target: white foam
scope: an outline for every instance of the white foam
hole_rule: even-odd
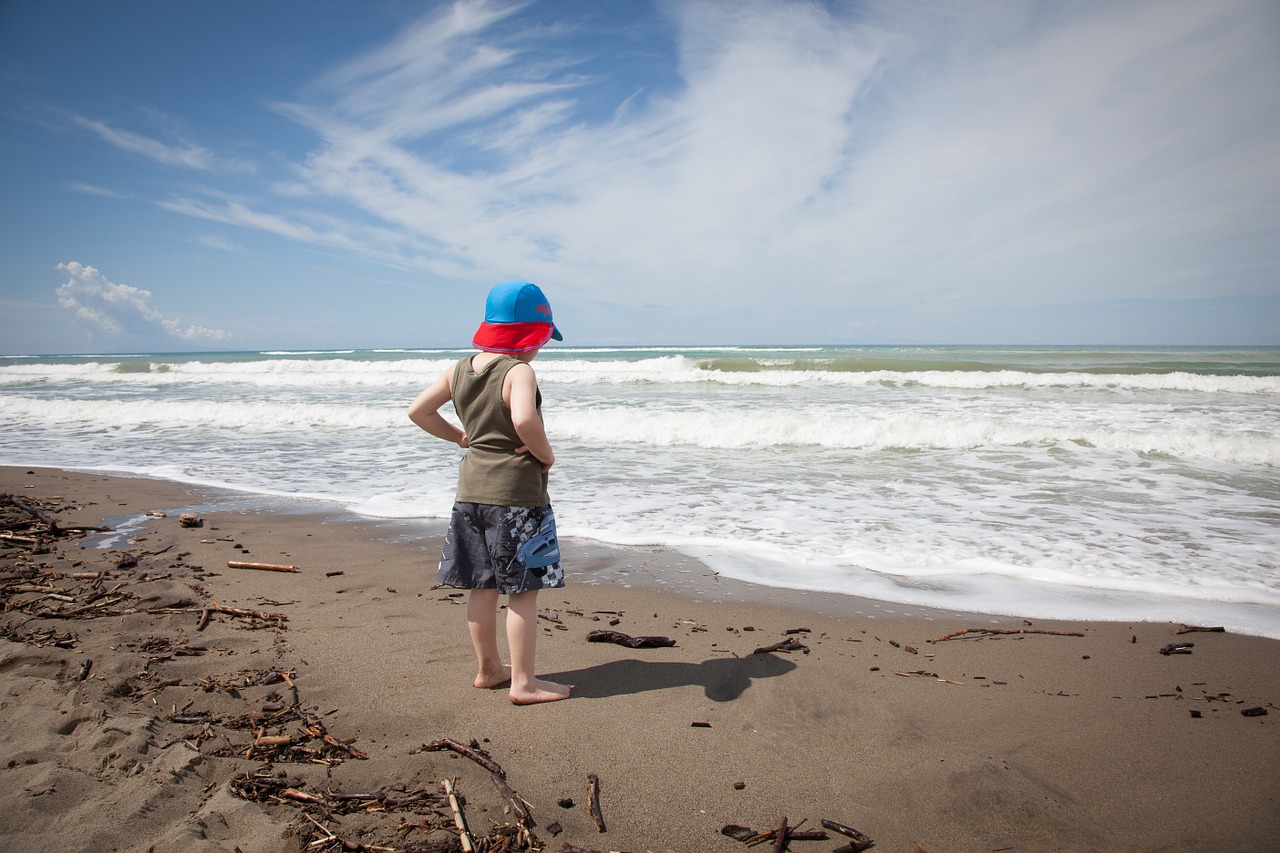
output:
[[[786,352],[731,348],[695,351],[660,347],[645,350],[554,351],[536,363],[558,460],[551,489],[562,533],[623,545],[669,547],[709,560],[721,573],[764,584],[864,595],[892,601],[1049,618],[1194,618],[1280,637],[1280,390],[1277,377],[970,370],[790,370]],[[16,464],[120,470],[268,495],[335,501],[357,513],[380,518],[445,518],[451,506],[460,449],[422,434],[405,416],[410,400],[464,351],[414,350],[406,352],[173,358],[147,355],[0,363],[0,459]],[[815,348],[796,348],[808,368],[816,368]],[[938,349],[922,348],[920,357],[942,361]],[[752,370],[709,370],[726,362]]]

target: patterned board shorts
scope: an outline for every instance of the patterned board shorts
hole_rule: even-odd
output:
[[[565,585],[564,572],[560,564],[552,507],[511,507],[455,501],[437,574],[440,584],[473,589],[496,589],[504,595],[543,589],[560,588]]]

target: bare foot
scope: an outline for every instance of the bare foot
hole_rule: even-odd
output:
[[[509,693],[509,698],[512,703],[518,705],[524,705],[557,701],[569,698],[573,685],[564,685],[535,678],[529,689],[517,690],[513,688]]]
[[[474,687],[482,689],[489,689],[498,687],[510,681],[511,677],[511,666],[505,663],[500,670],[494,671],[483,671],[478,674],[474,682]]]

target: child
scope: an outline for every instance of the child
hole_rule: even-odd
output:
[[[431,435],[454,442],[467,451],[459,467],[458,489],[438,571],[440,583],[469,588],[468,627],[478,661],[477,688],[493,688],[510,681],[509,699],[519,705],[568,699],[571,686],[537,679],[534,671],[538,590],[565,586],[547,487],[548,473],[556,461],[541,418],[541,395],[530,363],[549,339],[563,340],[553,321],[550,305],[540,289],[530,282],[512,281],[494,286],[487,299],[485,319],[472,340],[479,353],[459,361],[413,400],[408,418]],[[511,664],[503,665],[496,640],[498,594],[509,595],[506,628]],[[459,430],[440,415],[438,409],[451,400],[465,430]]]

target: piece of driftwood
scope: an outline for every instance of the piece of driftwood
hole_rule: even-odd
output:
[[[1084,637],[1083,633],[1077,632],[1036,629],[1009,629],[987,628],[969,628],[950,633],[928,641],[932,643],[938,643],[956,638],[979,639],[989,636],[1003,635],[1036,634],[1061,636]]]
[[[821,819],[820,824],[827,829],[851,839],[851,843],[847,846],[852,853],[859,853],[874,846],[874,841],[863,833],[856,829],[827,819]]]
[[[502,767],[489,756],[474,739],[468,746],[448,738],[443,738],[422,746],[420,751],[433,751],[450,750],[471,760],[490,772],[491,780],[506,803],[505,810],[515,816],[520,825],[528,829],[536,826],[528,803],[513,790],[506,779],[506,774]]]
[[[606,832],[606,826],[602,814],[599,801],[600,791],[600,781],[598,775],[594,773],[588,773],[587,777],[588,781],[589,812],[599,832],[602,833]]]
[[[283,798],[303,803],[321,805],[325,805],[325,799],[321,795],[303,791],[293,788],[287,788],[278,795]]]
[[[639,636],[633,637],[622,632],[605,630],[593,630],[587,634],[587,642],[606,642],[613,643],[631,648],[643,648],[672,647],[676,645],[676,640],[662,636]]]
[[[461,805],[450,779],[446,779],[441,782],[453,814],[455,825],[458,831],[462,850],[467,853],[471,853],[475,848]]]
[[[58,522],[41,510],[35,507],[18,497],[12,496],[10,499],[13,505],[37,519],[48,526],[50,534],[58,535],[60,532]]]
[[[230,568],[267,571],[296,573],[301,571],[298,566],[291,565],[236,561],[228,561],[226,565]]]
[[[1191,650],[1194,646],[1194,643],[1188,642],[1180,642],[1178,643],[1170,643],[1159,649],[1159,654],[1167,656],[1177,654],[1192,654]]]
[[[792,637],[771,645],[757,648],[754,650],[753,654],[761,654],[779,651],[791,652],[792,651],[801,651],[807,655],[810,651],[809,647],[803,644],[796,637]]]
[[[449,750],[468,758],[495,775],[505,777],[505,771],[482,750],[478,749],[476,744],[470,747],[448,738],[442,738],[422,746],[420,751],[429,751],[433,752],[445,750]]]
[[[1173,633],[1178,635],[1197,632],[1214,632],[1216,633],[1225,632],[1225,627],[1219,626],[1210,627],[1202,626],[1193,626],[1183,625]]]
[[[279,625],[289,620],[285,614],[234,608],[221,604],[216,601],[211,601],[206,609],[215,612],[240,618],[255,619]]]
[[[781,817],[779,826],[775,830],[773,853],[781,853],[785,850],[788,840],[788,819],[785,815]]]

